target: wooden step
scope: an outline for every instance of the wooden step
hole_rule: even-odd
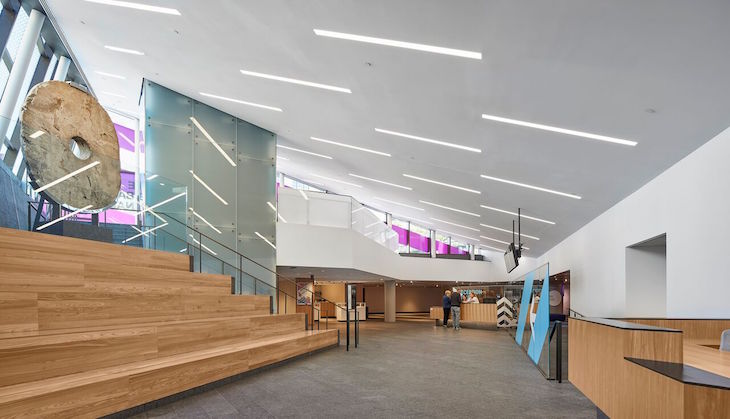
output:
[[[298,332],[254,342],[234,343],[213,348],[148,360],[139,361],[122,365],[10,386],[0,387],[0,417],[21,417],[90,418],[112,413],[148,402],[192,388],[319,349],[337,344],[337,330]]]
[[[84,263],[103,263],[128,266],[136,266],[167,269],[183,271],[190,271],[190,259],[188,255],[176,253],[152,250],[101,242],[5,228],[0,227],[0,251],[4,256],[19,257],[35,260]]]
[[[245,317],[234,317],[170,322],[142,323],[109,329],[97,330],[68,331],[62,334],[0,339],[0,357],[2,364],[0,371],[0,386],[5,386],[70,374],[148,359],[173,355],[246,341],[254,341],[294,333],[304,328],[304,314],[268,315]]]

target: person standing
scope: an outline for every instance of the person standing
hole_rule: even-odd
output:
[[[443,318],[443,327],[446,328],[448,327],[448,322],[449,316],[451,309],[451,298],[450,300],[451,291],[447,290],[446,289],[443,298],[442,296]]]
[[[458,292],[455,287],[452,291],[450,299],[452,319],[454,330],[459,330],[461,329],[459,324],[460,316],[461,294]]]

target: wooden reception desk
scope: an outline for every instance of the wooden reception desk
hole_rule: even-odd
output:
[[[685,344],[682,330],[608,319],[580,318],[570,318],[569,323],[569,378],[572,384],[587,396],[599,409],[612,418],[730,418],[730,376],[719,374],[717,369],[708,370],[685,362]],[[721,363],[725,354],[713,348],[710,359]]]
[[[497,308],[496,304],[469,303],[467,304],[461,304],[460,317],[461,322],[478,324],[483,325],[496,325],[497,321]],[[439,320],[443,321],[443,308],[440,306],[430,308],[430,319]]]

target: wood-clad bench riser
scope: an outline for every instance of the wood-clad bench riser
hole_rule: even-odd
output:
[[[190,267],[189,256],[183,254],[151,250],[94,241],[5,228],[0,227],[0,253],[6,254],[6,250],[19,250],[23,252],[30,258],[44,258],[44,260],[56,260],[81,263],[86,262],[93,262],[132,266],[137,266],[189,271]]]
[[[0,388],[0,417],[15,417],[92,418],[129,408],[256,368],[333,345],[337,343],[337,330],[301,332],[260,342],[225,346],[218,348],[140,362],[36,382]]]
[[[305,316],[299,314],[277,316],[239,317],[220,319],[184,321],[90,332],[82,332],[45,336],[0,339],[0,357],[2,364],[0,371],[0,387],[134,362],[237,343],[248,342],[285,335],[301,331]]]

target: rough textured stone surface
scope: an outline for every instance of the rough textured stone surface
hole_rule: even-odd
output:
[[[36,85],[26,97],[21,114],[23,149],[32,182],[39,187],[98,160],[100,164],[44,191],[51,199],[69,208],[80,208],[92,204],[91,210],[100,210],[113,204],[118,194],[121,182],[118,139],[111,119],[95,98],[87,93],[65,82],[49,81]],[[91,152],[89,157],[83,160],[76,157],[71,150],[71,141],[75,136],[85,140]],[[42,135],[32,139],[31,135],[42,130]]]

